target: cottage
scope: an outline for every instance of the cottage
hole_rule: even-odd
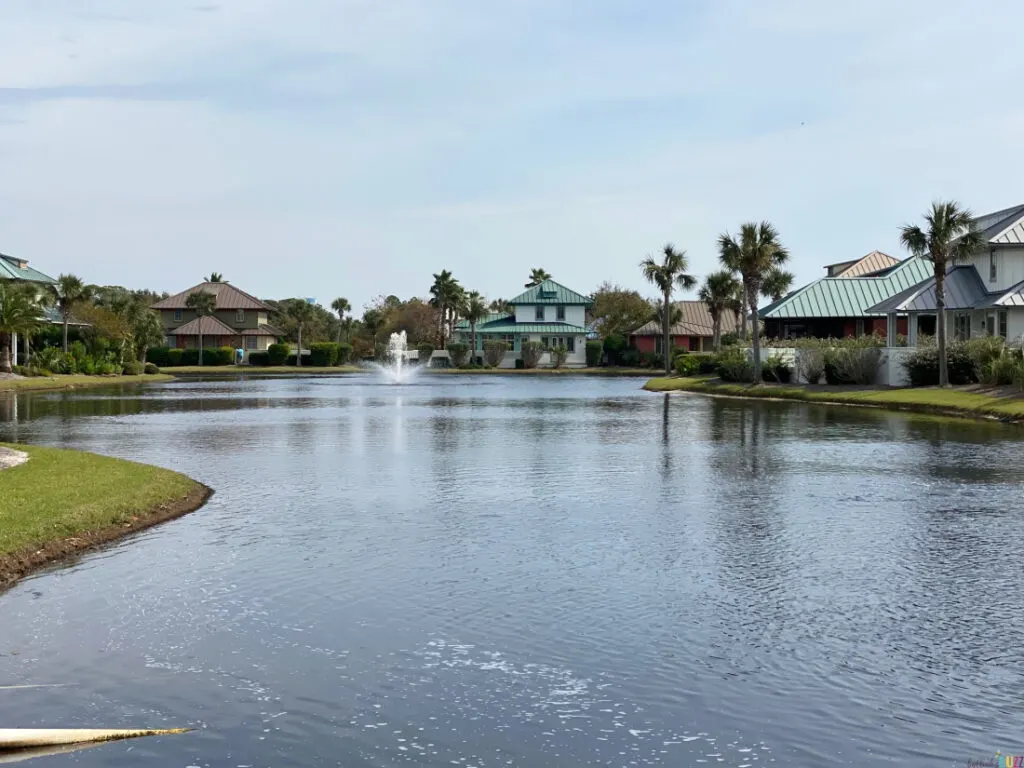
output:
[[[670,328],[671,345],[673,349],[685,349],[692,352],[711,351],[713,343],[713,320],[705,302],[690,300],[675,302],[673,314],[678,316],[678,320]],[[631,332],[628,338],[629,345],[642,353],[663,354],[664,334],[662,319],[658,317]],[[721,334],[736,333],[738,327],[737,316],[732,311],[726,311],[720,319]]]
[[[57,281],[53,278],[29,266],[28,261],[22,258],[0,254],[0,281],[8,281],[35,286],[40,292],[48,290],[50,286],[55,285]],[[12,360],[17,365],[19,357],[19,334],[11,334],[11,352]],[[59,315],[53,308],[45,308],[41,319],[47,322],[61,322]],[[30,355],[27,348],[24,356]]]
[[[476,326],[477,346],[473,356],[482,356],[485,342],[489,340],[505,341],[509,349],[499,367],[512,368],[521,356],[522,343],[530,341],[539,342],[547,349],[564,345],[568,353],[565,363],[566,367],[586,367],[586,310],[592,303],[591,299],[549,279],[509,300],[513,312],[490,315]],[[472,334],[468,321],[462,320],[455,326],[459,341],[471,344]],[[549,355],[545,354],[540,365],[550,365]]]
[[[204,348],[227,346],[244,349],[246,361],[250,352],[264,351],[284,334],[269,323],[269,317],[274,308],[227,282],[205,282],[160,301],[151,307],[160,314],[164,326],[167,346],[178,348],[197,348],[201,333]],[[188,296],[201,290],[215,296],[215,309],[214,314],[200,317],[187,306]]]

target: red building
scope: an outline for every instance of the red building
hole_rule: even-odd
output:
[[[678,302],[673,306],[679,320],[670,327],[672,348],[683,348],[694,352],[711,351],[713,340],[713,320],[704,302],[687,300]],[[630,346],[641,352],[661,354],[664,343],[663,325],[660,319],[655,319],[631,332],[628,337]],[[738,318],[733,312],[726,312],[720,320],[722,334],[735,333],[738,327]]]

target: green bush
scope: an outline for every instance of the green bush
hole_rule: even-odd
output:
[[[962,342],[968,355],[974,363],[976,374],[979,379],[983,370],[986,366],[1002,357],[1006,348],[1004,340],[997,336],[985,336],[983,337],[975,338]]]
[[[331,342],[318,342],[310,344],[310,356],[312,365],[326,367],[333,366],[337,364],[339,352],[338,349],[338,344]]]
[[[675,360],[675,370],[681,376],[687,377],[696,375],[700,372],[701,360],[695,355],[678,355]]]
[[[203,348],[203,366],[224,366],[233,363],[234,350],[230,347],[222,347],[220,348]]]
[[[469,348],[468,344],[456,342],[448,344],[447,348],[451,362],[454,367],[461,368],[467,364],[469,355]]]
[[[506,342],[497,340],[488,340],[484,342],[484,357],[488,366],[493,367],[498,367],[503,361],[508,350],[508,345]]]
[[[664,359],[662,355],[652,352],[643,352],[639,354],[639,363],[642,367],[653,368],[664,368]]]
[[[185,350],[174,348],[168,350],[167,358],[168,358],[167,366],[170,367],[182,365],[183,351]]]
[[[180,365],[185,366],[195,366],[199,364],[199,350],[194,348],[190,348],[188,349],[184,349],[178,350],[181,352],[180,359]]]
[[[1004,386],[1014,384],[1022,364],[1020,359],[1016,355],[1008,354],[1003,354],[981,365],[979,381],[987,386]]]
[[[561,368],[564,364],[568,355],[568,348],[564,345],[560,344],[551,348],[551,360],[553,368]]]
[[[626,367],[639,367],[641,354],[636,348],[626,348],[615,356],[616,364]]]
[[[276,343],[270,345],[267,350],[269,365],[274,366],[284,365],[290,354],[290,348],[288,344]]]
[[[539,342],[525,342],[521,344],[521,355],[524,368],[529,369],[536,368],[539,363],[544,350],[543,345]]]
[[[122,366],[122,373],[125,375],[139,376],[145,373],[145,365],[137,361],[127,361]]]
[[[872,385],[875,381],[881,358],[881,349],[877,344],[871,343],[872,337],[862,337],[858,339],[849,339],[841,344],[831,344],[823,349],[823,363],[826,383],[830,385]]]
[[[352,358],[353,348],[351,344],[343,343],[337,345],[338,354],[336,364],[341,365],[347,364]]]
[[[104,361],[94,364],[94,375],[114,375],[121,372],[118,366],[112,362],[108,361]]]
[[[284,364],[288,366],[296,366],[296,354],[291,354],[287,356]],[[309,366],[312,362],[311,354],[307,353],[303,353],[301,362],[303,366]]]
[[[252,366],[264,367],[269,365],[269,354],[265,351],[253,351],[248,354],[248,363]]]
[[[740,343],[740,339],[738,333],[734,332],[730,332],[722,335],[720,339],[720,346],[725,347],[734,346]]]
[[[936,386],[939,380],[938,369],[938,347],[928,346],[918,348],[902,362],[912,386]],[[955,385],[964,385],[978,382],[978,375],[974,361],[969,353],[967,345],[962,342],[954,342],[947,346],[946,354],[949,382]]]
[[[599,340],[587,340],[585,349],[586,355],[586,365],[589,367],[596,367],[600,365],[604,350],[604,343]]]
[[[716,353],[691,353],[688,358],[697,361],[698,366],[697,373],[703,375],[716,373],[720,356]]]
[[[608,357],[608,361],[610,365],[636,365],[636,362],[630,363],[625,362],[624,357],[629,350],[627,337],[620,334],[611,334],[603,340],[603,348]]]
[[[425,365],[429,367],[432,356],[435,348],[430,342],[425,342],[418,345],[417,350],[418,350],[419,362],[421,365]]]
[[[774,356],[762,361],[762,379],[765,381],[771,381],[781,383],[789,383],[792,379],[793,368],[788,363],[781,359]]]
[[[752,382],[754,378],[754,370],[753,365],[746,351],[737,347],[733,347],[724,351],[719,355],[717,369],[718,376],[724,381],[731,382]]]
[[[155,375],[161,373],[159,368],[156,364],[147,361],[144,365],[144,374],[149,375]]]
[[[168,347],[151,347],[147,349],[146,355],[147,361],[151,362],[158,366],[164,367],[170,365],[169,356],[170,351]]]
[[[514,367],[518,370],[525,369],[525,363],[523,359],[518,358],[515,360]]]

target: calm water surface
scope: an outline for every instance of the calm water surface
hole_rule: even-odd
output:
[[[28,395],[0,400],[0,439],[78,448],[158,464],[188,473],[218,491],[204,510],[24,582],[0,598],[0,684],[70,682],[70,687],[0,691],[2,726],[196,726],[187,736],[118,744],[38,761],[35,765],[160,766],[679,766],[966,765],[967,758],[1024,752],[1024,645],[1016,628],[1024,611],[1021,430],[785,403],[751,403],[643,393],[636,379],[490,377],[426,378],[401,388],[357,377],[176,382],[139,389]]]

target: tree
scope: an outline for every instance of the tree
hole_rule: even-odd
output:
[[[384,326],[386,322],[386,318],[383,312],[379,309],[373,308],[365,311],[363,315],[362,322],[363,328],[372,336],[372,348],[376,351],[376,339],[377,335]]]
[[[794,275],[790,272],[776,268],[768,273],[765,277],[761,289],[761,293],[765,298],[769,298],[774,302],[780,301],[789,291],[795,279]]]
[[[475,358],[476,354],[476,325],[487,316],[488,312],[487,306],[484,302],[483,297],[476,291],[470,291],[466,295],[462,313],[464,317],[470,324],[471,338],[471,358]]]
[[[590,315],[594,322],[595,326],[602,338],[618,334],[625,335],[648,322],[658,315],[658,311],[649,300],[641,296],[639,292],[605,282],[591,296],[593,303],[590,309]]]
[[[295,323],[297,330],[297,339],[296,366],[301,367],[302,363],[302,339],[304,327],[314,319],[315,315],[314,307],[310,302],[300,300],[292,303],[288,309],[288,313]]]
[[[204,282],[215,283],[219,283],[226,282],[223,278],[222,273],[212,271],[210,275],[204,278]]]
[[[62,349],[65,354],[68,350],[68,338],[69,324],[75,307],[91,299],[90,287],[86,286],[80,278],[72,274],[62,274],[57,277],[57,282],[51,288],[62,319]]]
[[[352,309],[348,300],[342,297],[338,297],[332,301],[331,308],[338,314],[339,322],[337,338],[337,342],[341,344],[342,332],[345,326],[345,314]]]
[[[939,386],[944,387],[949,385],[947,353],[947,335],[945,309],[945,280],[947,269],[958,262],[965,260],[983,245],[982,237],[974,230],[973,214],[955,201],[936,201],[924,216],[927,226],[925,231],[915,225],[907,225],[901,228],[901,244],[915,256],[932,260],[935,281],[937,346],[939,369]]]
[[[198,327],[199,331],[198,338],[198,362],[201,367],[203,364],[203,346],[202,317],[212,315],[216,309],[216,296],[212,293],[200,290],[190,294],[186,300],[186,307],[194,312],[199,319]]]
[[[713,347],[716,352],[720,350],[721,344],[721,321],[724,313],[731,310],[735,305],[735,296],[739,283],[731,272],[723,270],[708,275],[698,295],[699,300],[705,303],[713,322]]]
[[[507,300],[499,298],[491,301],[489,305],[489,309],[492,313],[501,314],[513,313],[513,307]]]
[[[532,287],[539,285],[545,281],[552,279],[552,275],[542,268],[535,268],[531,269],[529,281],[525,285],[526,289]]]
[[[734,315],[738,338],[745,340],[747,337],[747,325],[748,317],[747,313],[744,309],[746,303],[744,287],[741,282],[737,280],[735,292],[730,303],[730,308]]]
[[[688,262],[684,251],[676,251],[671,243],[663,248],[663,258],[660,263],[651,256],[642,261],[640,265],[645,278],[661,291],[663,300],[662,313],[664,346],[663,350],[666,375],[672,372],[671,348],[671,314],[672,310],[671,297],[676,287],[686,290],[694,288],[697,283],[696,278],[687,273]]]
[[[23,286],[13,284],[9,281],[0,281],[0,338],[2,342],[0,349],[0,373],[8,374],[12,373],[11,347],[13,334],[28,334],[42,324],[39,318],[40,308],[32,291]]]
[[[440,347],[445,348],[447,338],[451,333],[458,316],[458,308],[461,302],[463,290],[450,271],[442,269],[442,272],[433,274],[434,282],[430,289],[431,297],[430,304],[439,310]]]
[[[766,221],[761,223],[749,222],[741,226],[738,238],[734,238],[727,233],[720,235],[718,244],[721,264],[727,269],[740,275],[744,289],[745,309],[749,311],[752,324],[754,383],[762,383],[760,351],[760,337],[757,315],[757,305],[766,277],[779,269],[788,259],[789,253],[781,244],[778,233],[772,224]]]

